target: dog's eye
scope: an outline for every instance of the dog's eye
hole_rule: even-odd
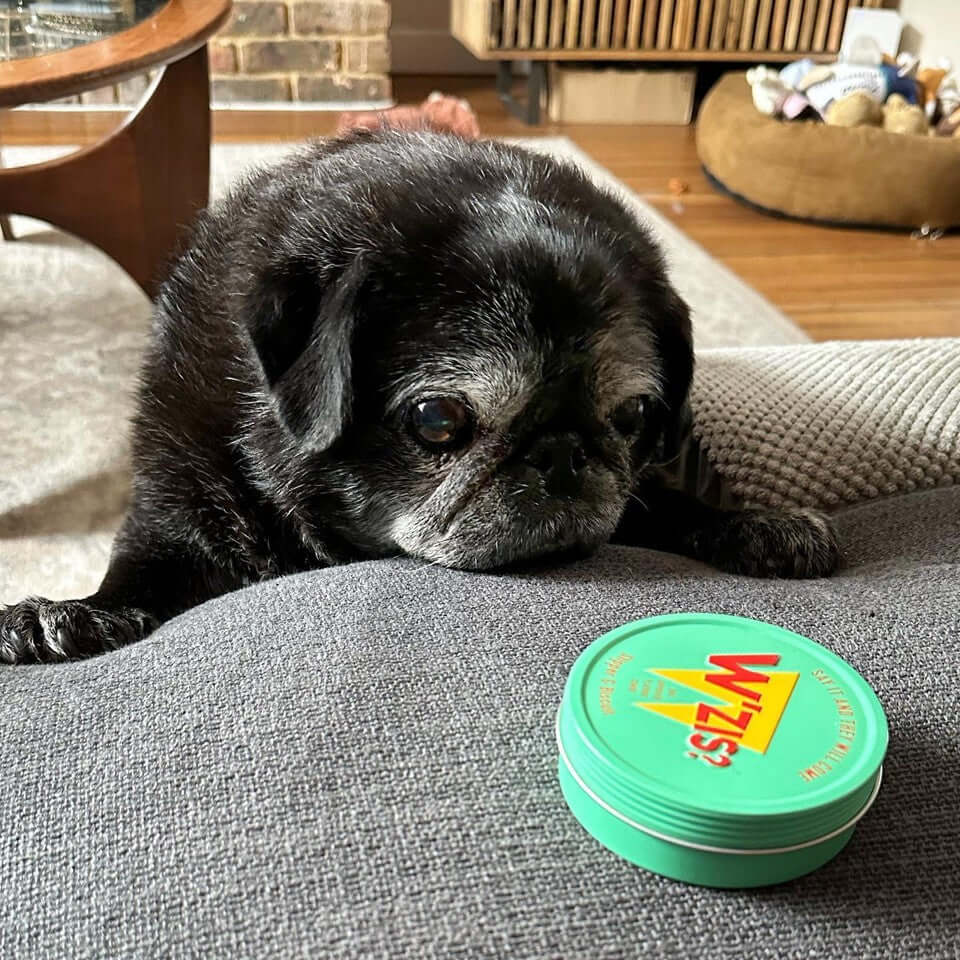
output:
[[[460,400],[450,397],[438,397],[415,403],[411,409],[410,422],[412,432],[417,439],[428,446],[450,448],[461,445],[469,439],[471,422],[468,409]]]
[[[610,418],[613,425],[622,434],[628,435],[638,433],[643,424],[645,408],[644,397],[635,397],[624,401],[615,408]]]

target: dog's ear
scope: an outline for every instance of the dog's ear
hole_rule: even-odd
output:
[[[668,463],[677,456],[687,441],[692,428],[692,413],[688,399],[694,368],[694,359],[691,322],[689,308],[685,302],[671,287],[667,285],[664,308],[658,318],[656,332],[664,368],[664,387],[663,400],[666,407],[658,457],[660,463]]]
[[[366,275],[365,264],[358,258],[337,276],[322,282],[316,271],[305,264],[289,264],[263,280],[248,314],[251,318],[250,332],[265,378],[283,422],[292,433],[316,452],[326,450],[340,437],[350,420],[353,396],[352,373],[352,346],[358,321],[358,294]]]

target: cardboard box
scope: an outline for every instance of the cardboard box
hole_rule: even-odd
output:
[[[666,70],[642,68],[577,65],[552,64],[549,73],[548,112],[551,121],[560,123],[649,124],[685,125],[691,121],[696,75],[696,70]]]

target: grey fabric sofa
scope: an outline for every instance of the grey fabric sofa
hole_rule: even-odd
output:
[[[816,582],[756,581],[726,575],[674,556],[612,546],[580,564],[497,574],[464,574],[403,559],[359,564],[265,583],[209,603],[164,626],[142,644],[85,663],[0,670],[0,958],[64,957],[837,958],[944,958],[960,956],[960,488],[950,481],[960,453],[956,435],[942,430],[913,449],[915,459],[945,454],[948,471],[919,492],[850,505],[837,514],[846,565],[836,577]],[[822,870],[781,887],[733,892],[695,888],[657,877],[619,860],[589,837],[566,810],[557,781],[553,721],[566,675],[577,654],[596,636],[631,619],[675,611],[714,611],[770,620],[818,640],[848,660],[874,686],[888,714],[891,736],[883,789],[846,850]],[[784,354],[735,351],[720,364],[770,371]],[[903,434],[902,425],[888,430],[892,450]]]

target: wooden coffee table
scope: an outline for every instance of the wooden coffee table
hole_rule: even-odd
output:
[[[50,162],[0,170],[0,214],[19,214],[44,220],[93,243],[119,263],[146,292],[152,296],[181,230],[208,201],[210,149],[209,81],[206,40],[225,21],[231,7],[228,0],[130,0],[134,22],[114,33],[58,52],[22,56],[0,62],[0,108],[69,96],[161,67],[139,105],[116,131],[92,146]],[[0,141],[3,114],[0,109]]]

